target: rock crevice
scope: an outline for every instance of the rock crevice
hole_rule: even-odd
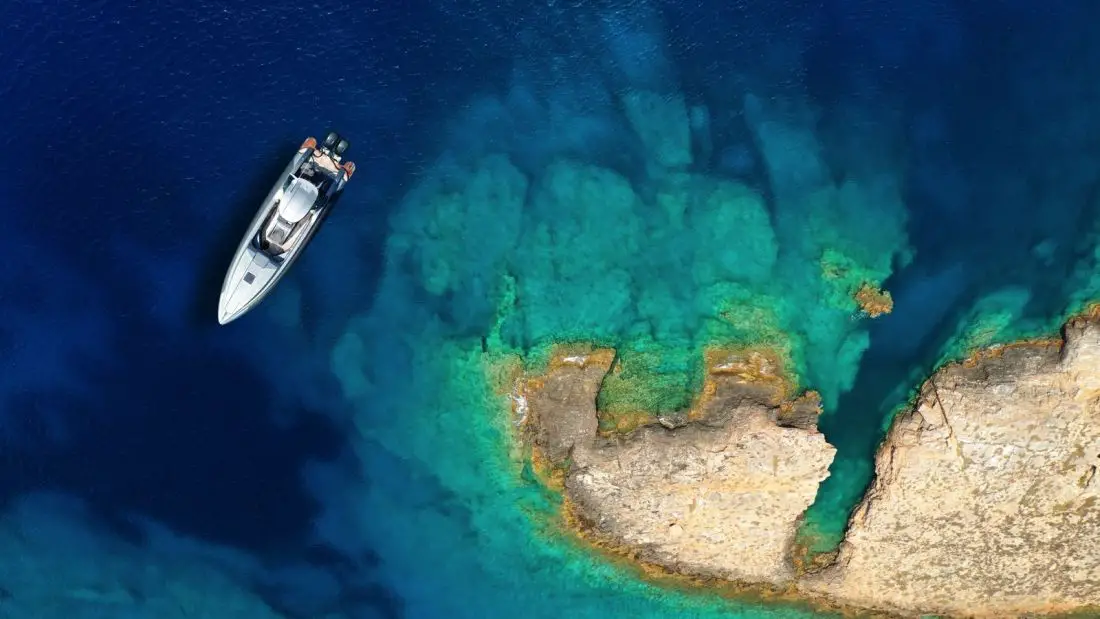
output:
[[[898,415],[879,450],[873,484],[853,515],[835,564],[800,581],[800,588],[809,595],[826,597],[842,604],[906,614],[933,613],[952,616],[997,617],[1071,612],[1100,604],[1100,541],[1092,534],[1100,524],[1096,488],[1089,483],[1100,453],[1100,407],[1091,390],[1100,380],[1100,328],[1093,322],[1074,321],[1065,331],[1066,341],[1043,341],[996,347],[940,369],[924,386],[914,406]]]
[[[591,540],[627,552],[634,560],[688,576],[781,589],[830,605],[907,616],[996,617],[1067,613],[1100,608],[1100,487],[1095,481],[1100,459],[1100,321],[1094,316],[1069,321],[1063,338],[993,347],[941,368],[925,382],[913,404],[894,419],[877,454],[874,480],[851,516],[845,537],[831,564],[809,572],[797,572],[791,559],[797,525],[826,476],[835,451],[815,427],[820,406],[812,392],[792,400],[787,383],[762,356],[747,351],[708,354],[703,389],[691,408],[623,434],[600,434],[595,401],[615,355],[610,349],[556,356],[543,376],[523,379],[518,388],[528,409],[526,433],[535,458],[552,472],[574,522]]]

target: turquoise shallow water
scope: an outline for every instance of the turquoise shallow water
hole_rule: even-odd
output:
[[[387,338],[368,379],[387,387],[363,392],[371,407],[385,415],[364,414],[360,420],[371,439],[364,442],[362,459],[378,481],[357,498],[365,522],[377,521],[377,527],[366,527],[371,542],[385,562],[387,583],[408,599],[408,616],[443,616],[466,617],[507,616],[522,608],[527,617],[554,617],[563,612],[582,617],[633,616],[813,616],[793,609],[767,608],[719,601],[703,595],[683,595],[640,583],[631,572],[607,566],[603,561],[550,536],[539,525],[553,505],[532,481],[524,481],[507,457],[508,419],[486,409],[502,401],[487,401],[479,342],[445,343],[441,327],[428,313],[402,308],[400,316],[391,316],[386,328],[400,324],[423,334],[415,352],[399,337]],[[368,318],[361,333],[378,335]]]
[[[542,526],[553,516],[553,500],[522,472],[513,452],[507,398],[490,390],[485,370],[504,355],[517,354],[536,362],[555,341],[586,341],[617,348],[638,378],[615,393],[619,403],[655,411],[684,406],[697,388],[700,354],[707,345],[765,346],[780,352],[800,388],[818,390],[825,406],[821,427],[840,452],[808,518],[808,541],[820,551],[838,543],[849,511],[869,480],[872,454],[891,415],[936,365],[978,346],[1053,333],[1062,319],[1096,294],[1092,226],[1052,226],[1005,186],[1003,151],[967,145],[971,178],[960,182],[938,134],[976,130],[940,110],[932,91],[903,95],[876,87],[817,87],[767,78],[759,67],[740,66],[738,78],[702,96],[670,81],[593,86],[567,58],[556,77],[575,78],[571,90],[517,77],[510,86],[475,98],[446,125],[457,131],[410,187],[396,211],[387,245],[385,275],[373,307],[353,320],[333,352],[333,369],[358,411],[362,459],[374,482],[356,496],[368,539],[386,563],[385,580],[407,600],[409,616],[508,616],[521,607],[527,616],[812,616],[813,612],[780,605],[723,600],[703,592],[688,594],[648,584],[595,555],[547,534]],[[871,320],[852,298],[862,284],[885,287],[895,295],[894,313]],[[1044,203],[1084,217],[1074,192],[1046,194]],[[1007,119],[987,116],[984,130],[993,136]],[[1001,210],[967,207],[970,194],[981,206],[996,198]],[[965,70],[938,79],[965,82]],[[721,153],[709,142],[718,135],[726,142]]]
[[[821,551],[835,545],[871,471],[871,458],[892,412],[936,365],[976,346],[1056,333],[1061,318],[1100,296],[1096,235],[1100,213],[1100,43],[1096,2],[799,1],[756,3],[654,0],[334,3],[219,3],[110,4],[14,3],[0,37],[0,107],[6,112],[2,298],[0,444],[0,533],[31,522],[40,534],[6,541],[19,563],[0,560],[0,613],[42,618],[50,601],[75,591],[60,615],[120,616],[154,616],[178,594],[204,598],[215,617],[238,585],[253,587],[288,618],[814,616],[810,610],[657,587],[556,534],[553,495],[537,485],[514,453],[508,399],[489,387],[515,355],[537,364],[554,342],[581,340],[618,348],[625,370],[607,383],[598,403],[606,415],[680,408],[697,392],[702,350],[713,345],[767,347],[778,353],[800,388],[820,390],[826,410],[819,424],[839,454],[809,516],[806,541]],[[331,128],[351,137],[358,172],[342,204],[277,293],[244,320],[224,329],[213,323],[218,289],[232,248],[290,148]],[[103,538],[102,548],[57,574],[23,558],[61,559],[84,537]],[[893,312],[871,320],[851,297],[865,283],[893,294]],[[200,562],[187,579],[170,575],[180,557]],[[166,527],[143,537],[145,516]],[[61,498],[23,496],[55,489]]]
[[[867,341],[867,322],[852,296],[860,284],[882,282],[906,247],[903,210],[892,173],[884,168],[852,169],[848,181],[837,185],[808,154],[789,160],[788,143],[816,149],[816,138],[799,122],[807,116],[778,117],[749,95],[768,175],[745,180],[663,166],[655,148],[640,151],[646,166],[632,179],[606,165],[561,156],[541,167],[521,169],[504,153],[436,164],[409,193],[395,219],[387,253],[387,272],[373,310],[355,319],[333,353],[333,369],[361,411],[356,421],[365,434],[360,456],[380,480],[362,493],[363,513],[386,513],[376,545],[402,595],[424,606],[413,615],[434,616],[499,616],[521,606],[536,616],[668,615],[674,608],[701,615],[787,616],[799,613],[795,609],[738,604],[654,587],[539,530],[554,514],[539,486],[522,475],[510,452],[512,423],[506,396],[493,394],[487,372],[506,354],[519,354],[535,362],[547,345],[564,341],[594,342],[619,348],[651,387],[622,397],[651,411],[690,402],[704,346],[763,346],[779,351],[803,387],[817,388],[830,410],[851,382]],[[677,96],[654,95],[653,105],[665,108],[633,124],[633,131],[657,133],[660,147],[690,152],[687,108]],[[749,183],[776,184],[797,171],[800,180],[770,202]],[[390,479],[382,472],[391,459],[401,460],[404,480]],[[408,500],[409,485],[429,495],[422,502]],[[464,595],[432,594],[436,588],[459,587]],[[441,557],[424,571],[422,556]],[[788,104],[796,108],[804,104],[794,95]],[[863,137],[877,149],[875,133]]]

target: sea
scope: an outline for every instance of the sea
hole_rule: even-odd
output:
[[[711,344],[775,344],[787,352],[799,387],[823,393],[821,429],[839,453],[806,519],[817,551],[834,548],[871,475],[874,452],[892,415],[937,366],[982,345],[1056,334],[1061,320],[1100,296],[1096,243],[1100,197],[1100,4],[1081,0],[1040,3],[1029,0],[565,0],[241,1],[7,0],[0,23],[0,516],[0,619],[276,618],[293,619],[831,617],[797,602],[733,596],[660,582],[571,538],[555,517],[559,497],[537,483],[516,453],[516,421],[497,377],[556,343],[586,341],[665,360],[649,369],[664,392],[640,399],[659,407],[689,400],[700,351]],[[230,258],[263,197],[299,143],[331,131],[348,138],[356,172],[336,208],[288,276],[259,307],[227,326],[217,324],[218,295]],[[865,276],[892,294],[892,312],[870,319],[821,270]]]

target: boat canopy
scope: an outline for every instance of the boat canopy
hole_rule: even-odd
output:
[[[278,207],[280,217],[291,223],[296,223],[303,219],[316,202],[319,194],[318,189],[315,185],[307,180],[297,177],[292,177],[290,183],[286,189]]]

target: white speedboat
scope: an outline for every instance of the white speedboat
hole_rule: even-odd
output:
[[[241,316],[255,306],[270,292],[299,256],[329,213],[355,170],[354,162],[342,160],[349,143],[335,133],[329,133],[320,146],[312,136],[306,139],[264,201],[239,246],[225,277],[219,301],[218,320],[223,325]]]

